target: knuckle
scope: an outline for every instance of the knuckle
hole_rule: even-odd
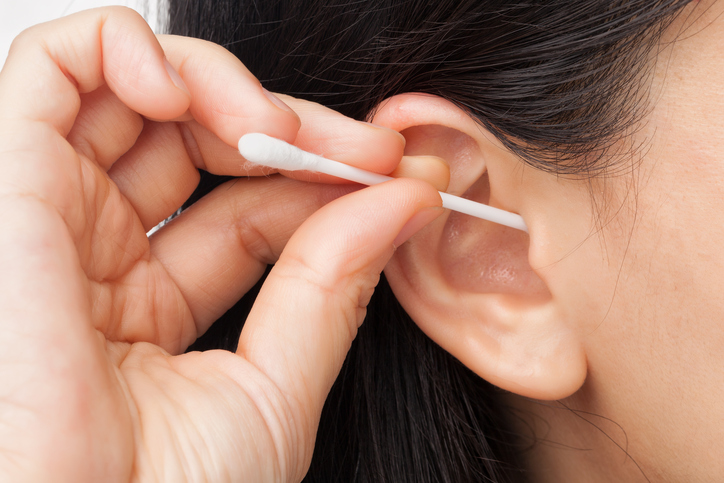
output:
[[[147,26],[147,23],[143,16],[134,9],[127,6],[119,5],[113,5],[96,8],[90,11],[99,14],[101,19],[104,24],[111,24],[117,22],[123,24],[132,23],[136,23]]]
[[[280,254],[275,251],[272,245],[263,232],[258,227],[256,220],[241,216],[236,226],[237,232],[237,236],[241,245],[247,252],[251,256],[262,263],[269,264],[275,263],[278,259]]]
[[[17,35],[13,40],[10,46],[8,54],[8,58],[28,49],[32,46],[38,45],[40,36],[43,29],[43,25],[35,25],[24,30]]]
[[[318,263],[313,263],[308,255],[302,254],[286,252],[278,265],[283,269],[283,276],[290,278],[297,279],[316,289],[320,292],[329,293],[330,295],[337,294],[340,288],[340,278],[333,267],[327,265],[322,268]]]
[[[338,326],[347,332],[339,341],[352,341],[356,336],[366,311],[367,283],[366,278],[361,279],[353,274],[346,274],[344,268],[323,266],[312,262],[306,256],[285,255],[283,262],[278,263],[275,268],[277,276],[286,279],[292,286],[296,287],[295,292],[300,297],[304,296],[313,299],[323,300],[324,306],[339,320],[343,322]],[[349,347],[344,347],[345,353]]]

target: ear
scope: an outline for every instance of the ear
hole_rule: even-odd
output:
[[[443,215],[399,248],[385,271],[390,285],[405,310],[426,334],[477,374],[499,387],[524,396],[547,400],[564,398],[577,391],[583,383],[588,369],[580,329],[566,314],[562,301],[551,288],[555,283],[555,270],[549,270],[560,254],[556,252],[558,234],[565,237],[570,224],[578,223],[584,212],[570,213],[569,219],[561,221],[545,210],[564,210],[572,200],[569,193],[560,190],[555,177],[527,167],[488,132],[457,106],[436,96],[420,94],[402,94],[387,100],[376,111],[373,122],[400,131],[407,140],[405,155],[436,155],[447,161],[451,172],[448,192],[521,214],[528,225],[530,234],[453,212]]]

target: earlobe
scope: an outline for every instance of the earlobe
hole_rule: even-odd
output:
[[[550,232],[532,227],[531,238],[523,232],[456,213],[447,213],[399,248],[385,271],[390,284],[401,304],[426,334],[480,376],[506,390],[537,399],[558,399],[570,395],[582,385],[587,367],[582,341],[574,324],[568,318],[544,280],[528,263],[531,242],[544,244],[550,241],[533,238]],[[451,175],[448,192],[535,218],[521,182],[520,162],[466,113],[452,103],[434,96],[414,94],[404,94],[385,101],[376,112],[374,122],[401,132],[406,138],[405,154],[437,156],[449,162]]]

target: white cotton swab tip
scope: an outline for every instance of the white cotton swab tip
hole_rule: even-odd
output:
[[[388,176],[370,172],[316,155],[302,150],[281,140],[259,133],[250,133],[245,135],[239,140],[238,147],[240,153],[246,160],[256,164],[276,169],[289,171],[304,170],[326,174],[367,185],[373,185],[394,179]],[[520,215],[515,214],[466,199],[440,192],[443,203],[443,208],[449,209],[527,232],[527,227],[523,219]]]
[[[277,169],[294,171],[297,170],[305,170],[314,171],[319,161],[320,157],[307,152],[285,142],[260,133],[250,133],[241,137],[238,143],[238,149],[244,158],[256,164]]]
[[[238,147],[239,151],[246,160],[256,164],[277,169],[291,171],[303,170],[327,174],[344,179],[367,185],[372,185],[391,180],[391,177],[366,171],[304,151],[281,140],[259,133],[250,133],[245,135],[239,140]]]

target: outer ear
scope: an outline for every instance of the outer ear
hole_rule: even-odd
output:
[[[523,166],[519,159],[503,148],[495,138],[454,104],[434,96],[419,94],[402,94],[385,101],[376,112],[373,122],[400,131],[407,140],[405,155],[437,155],[449,162],[451,173],[449,192],[522,214],[530,229],[530,237],[522,232],[457,213],[445,214],[399,248],[385,271],[390,284],[401,304],[426,334],[480,376],[506,390],[537,399],[558,399],[572,395],[582,384],[588,371],[583,341],[575,323],[570,319],[551,287],[555,282],[555,273],[532,269],[529,257],[540,262],[552,260],[556,233],[565,231],[565,224],[550,222],[546,210],[559,201],[539,185],[552,177]]]

